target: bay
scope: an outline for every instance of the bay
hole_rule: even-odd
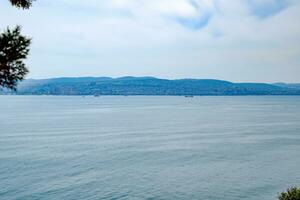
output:
[[[263,96],[209,97],[203,96],[191,98],[166,96],[102,96],[98,97],[86,96],[0,96],[0,199],[11,200],[32,199],[55,200],[60,199],[69,200],[86,199],[90,200],[107,199],[165,199],[236,200],[240,199],[251,200],[263,199],[268,200],[276,199],[278,193],[294,185],[300,186],[300,96]]]

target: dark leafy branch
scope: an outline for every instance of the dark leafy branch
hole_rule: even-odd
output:
[[[23,80],[28,72],[28,69],[23,61],[26,59],[29,52],[29,47],[32,39],[26,37],[21,34],[21,28],[22,27],[18,26],[13,29],[7,28],[7,30],[0,34],[0,88],[6,88],[16,90],[17,85],[19,81]],[[12,5],[24,9],[28,9],[31,7],[34,0],[9,0]]]
[[[32,6],[33,1],[36,1],[34,0],[9,0],[13,6],[15,6],[19,8],[28,9]]]
[[[11,89],[16,90],[17,83],[22,80],[23,80],[28,71],[23,60],[27,58],[29,52],[29,48],[31,41],[31,39],[21,34],[21,28],[22,27],[18,26],[10,31],[9,27],[4,33],[0,34],[0,87],[3,87]]]

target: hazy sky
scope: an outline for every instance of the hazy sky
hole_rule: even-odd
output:
[[[30,69],[29,78],[39,78],[69,76],[155,76],[165,78],[209,78],[224,79],[237,82],[300,82],[300,0],[294,0],[37,0],[29,11],[20,10],[10,6],[8,0],[0,0],[0,29],[4,30],[7,26],[22,25],[24,33],[33,38],[32,50],[27,62]]]

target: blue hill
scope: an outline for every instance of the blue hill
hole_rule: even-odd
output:
[[[300,95],[300,88],[295,86],[291,86],[287,84],[276,84],[254,83],[233,83],[228,81],[209,79],[179,79],[175,80],[161,79],[153,77],[123,77],[119,78],[101,77],[91,77],[67,78],[63,78],[43,79],[39,80],[29,79],[24,81],[20,84],[16,93],[23,95],[27,94],[34,95]],[[12,93],[7,91],[4,93]]]

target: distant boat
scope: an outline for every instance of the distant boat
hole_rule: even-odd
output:
[[[189,98],[193,98],[195,96],[191,95],[187,95],[184,97]]]
[[[99,97],[100,95],[99,94],[95,94],[94,97]]]

